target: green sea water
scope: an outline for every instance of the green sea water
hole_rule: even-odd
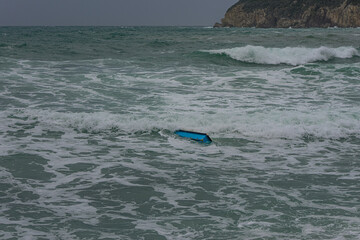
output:
[[[232,239],[360,239],[360,29],[247,29],[219,29],[193,27],[0,27],[0,239]],[[179,137],[173,133],[177,128],[208,133],[213,140],[212,144],[203,144]]]

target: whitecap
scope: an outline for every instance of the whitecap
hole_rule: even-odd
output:
[[[227,49],[214,50],[204,51],[213,54],[224,54],[236,60],[243,62],[262,64],[268,64],[275,65],[279,64],[300,65],[313,62],[320,61],[327,61],[331,59],[338,58],[342,59],[351,58],[356,56],[360,56],[359,51],[353,47],[345,47],[331,48],[322,46],[318,48],[294,47],[276,48],[268,48],[261,46],[255,46],[250,45],[243,47],[239,47]]]

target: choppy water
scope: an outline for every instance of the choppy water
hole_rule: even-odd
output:
[[[92,28],[88,27],[44,28],[2,28],[0,34],[0,239],[356,239],[360,236],[360,29],[222,29],[200,28]],[[178,128],[206,132],[215,141],[208,146],[177,137],[172,132]]]

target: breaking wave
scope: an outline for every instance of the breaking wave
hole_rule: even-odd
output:
[[[47,129],[61,128],[57,130],[64,131],[69,128],[84,133],[100,133],[107,134],[111,133],[118,134],[150,133],[164,130],[169,131],[173,131],[179,128],[198,131],[205,131],[212,134],[216,137],[224,136],[236,138],[242,136],[254,138],[279,139],[283,138],[288,139],[297,139],[307,137],[315,138],[334,139],[346,138],[352,136],[360,136],[360,117],[355,109],[349,109],[349,113],[333,112],[329,110],[314,112],[281,111],[275,110],[268,112],[238,115],[227,113],[211,115],[206,117],[203,115],[197,116],[185,114],[178,115],[174,114],[168,114],[159,117],[151,116],[134,116],[104,112],[86,113],[67,113],[48,111],[45,110],[19,111],[13,115],[17,118],[24,118],[31,122],[35,121]]]
[[[226,49],[203,51],[212,54],[217,54],[229,56],[231,58],[243,62],[261,64],[268,64],[275,65],[279,64],[300,65],[313,62],[320,61],[326,61],[337,58],[342,59],[350,58],[360,56],[360,54],[358,50],[352,47],[344,47],[332,48],[324,47],[314,48],[296,47],[274,48],[268,48],[261,46],[255,46],[250,45],[243,47],[239,47]]]

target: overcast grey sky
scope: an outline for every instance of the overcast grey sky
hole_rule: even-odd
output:
[[[236,0],[0,0],[0,26],[28,26],[39,25],[43,26],[66,25],[98,25],[102,26],[106,25],[117,26],[135,26],[142,25],[167,26],[171,25],[180,26],[211,26],[222,18],[229,7],[238,1]]]

